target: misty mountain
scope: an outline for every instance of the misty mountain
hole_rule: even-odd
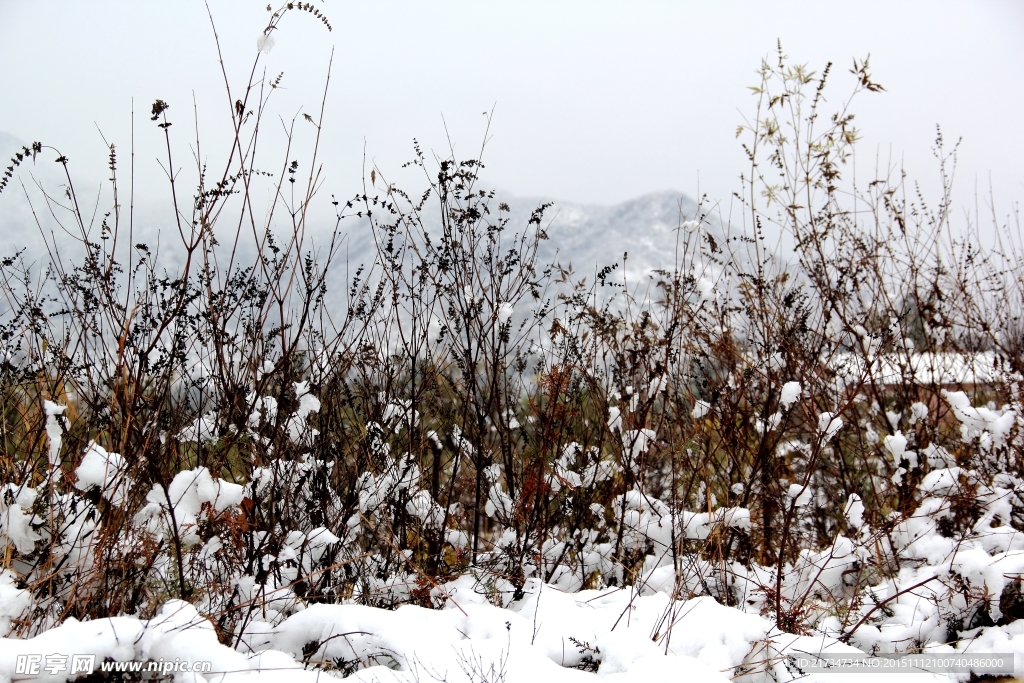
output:
[[[517,197],[497,192],[494,202],[505,201],[510,207],[507,233],[517,233],[526,227],[534,208],[551,201],[551,206],[545,211],[542,225],[549,239],[542,242],[539,258],[541,264],[557,263],[564,267],[572,266],[574,271],[582,276],[595,270],[618,263],[621,273],[623,255],[628,254],[625,269],[631,278],[646,274],[655,269],[672,267],[675,262],[678,229],[682,222],[697,218],[698,204],[687,195],[674,191],[659,191],[612,205],[584,204],[540,198]],[[368,224],[364,222],[348,229],[347,260],[352,266],[371,263],[375,250]],[[721,225],[715,216],[704,217],[701,234],[710,233],[719,245],[723,243]],[[435,235],[441,231],[440,215],[425,210],[423,217],[425,229]]]
[[[494,218],[499,201],[509,204],[507,232],[510,236],[525,229],[534,210],[542,204],[549,203],[541,224],[549,238],[541,243],[538,266],[557,264],[566,268],[570,266],[579,277],[590,276],[598,269],[617,264],[616,278],[621,279],[623,272],[633,284],[655,269],[672,267],[676,260],[677,238],[685,239],[688,233],[677,230],[682,223],[697,218],[698,206],[693,199],[677,191],[654,192],[613,205],[585,204],[540,197],[521,197],[498,191],[491,203]],[[41,238],[21,187],[13,182],[0,205],[0,251],[7,256],[25,247],[28,260],[39,262],[48,260]],[[329,278],[330,288],[345,291],[345,283],[359,265],[369,265],[377,255],[373,235],[367,220],[354,218],[341,223],[345,239]],[[160,261],[174,271],[180,256],[173,247],[177,235],[169,234],[160,240],[155,231],[169,220],[166,207],[149,202],[136,206],[137,231],[134,240],[165,244]],[[58,191],[64,186],[51,163],[18,169],[32,172],[51,192]],[[714,214],[704,217],[699,239],[705,240],[709,233],[718,244],[724,244],[722,226]],[[424,228],[435,236],[442,230],[438,206],[428,204],[423,213]],[[322,246],[329,240],[324,228],[310,227],[311,244]],[[74,257],[79,251],[74,241],[63,238],[57,241],[64,256]],[[251,244],[243,244],[238,251],[239,262],[250,262],[256,257]],[[19,141],[0,131],[0,140],[6,148],[15,148]],[[28,173],[22,173],[24,181],[32,183]],[[52,221],[45,220],[48,230],[52,228]],[[623,254],[629,254],[623,267]]]

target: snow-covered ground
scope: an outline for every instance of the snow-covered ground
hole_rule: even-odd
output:
[[[489,604],[468,577],[446,588],[450,596],[444,610],[433,610],[407,605],[392,611],[358,605],[311,605],[275,626],[257,620],[248,625],[235,650],[219,643],[212,624],[185,601],[169,601],[155,619],[144,621],[126,616],[85,622],[71,620],[34,638],[0,640],[0,680],[74,681],[66,670],[29,676],[16,673],[19,654],[92,654],[99,661],[210,662],[210,670],[203,674],[174,671],[175,681],[208,680],[314,681],[349,673],[351,680],[389,682],[437,681],[478,683],[603,680],[609,682],[770,680],[843,681],[855,683],[862,675],[806,673],[796,666],[797,657],[809,655],[843,656],[861,651],[824,636],[798,636],[779,632],[764,618],[718,604],[709,596],[674,602],[661,593],[638,595],[627,589],[593,590],[570,594],[531,581],[525,597],[504,609]],[[969,651],[1024,652],[1024,628],[982,638]],[[863,675],[868,682],[948,680],[947,676],[922,672],[887,673],[874,671]],[[1,594],[4,604],[18,596],[8,585]],[[930,648],[930,652],[952,652],[952,648]]]

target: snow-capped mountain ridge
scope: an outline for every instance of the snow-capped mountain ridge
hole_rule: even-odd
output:
[[[628,254],[626,270],[631,274],[645,274],[657,268],[670,268],[675,264],[678,232],[681,223],[698,217],[698,204],[685,194],[675,191],[658,191],[612,205],[585,204],[534,197],[516,197],[497,191],[494,203],[500,201],[509,205],[508,233],[517,233],[526,227],[534,210],[543,204],[550,203],[541,223],[549,239],[542,242],[538,256],[540,265],[555,263],[565,266],[571,264],[575,272],[584,273],[622,262],[624,254]],[[350,264],[369,264],[376,255],[371,233],[364,223],[349,230],[349,250],[347,256]],[[440,215],[427,209],[422,216],[425,229],[432,234],[440,231]],[[711,233],[720,243],[721,226],[714,216],[706,216],[700,229]]]

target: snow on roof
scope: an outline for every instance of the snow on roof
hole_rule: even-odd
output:
[[[886,354],[873,357],[870,365],[871,375],[876,382],[887,385],[898,384],[910,377],[916,384],[945,386],[952,385],[996,384],[1012,380],[1020,380],[1022,376],[1010,372],[1002,367],[997,356],[993,351],[974,353],[936,353],[928,352],[908,354]],[[853,383],[869,376],[865,371],[866,362],[863,355],[845,352],[836,355],[829,364],[848,383]]]

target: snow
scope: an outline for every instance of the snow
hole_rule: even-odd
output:
[[[848,383],[869,375],[874,381],[884,384],[896,384],[909,380],[924,386],[973,385],[998,383],[1007,379],[997,362],[996,354],[992,352],[969,354],[923,352],[919,353],[875,355],[874,346],[878,340],[873,340],[869,345],[867,363],[862,354],[844,352],[836,354],[833,367],[839,371]]]
[[[128,490],[133,486],[132,480],[123,474],[127,464],[119,454],[108,452],[94,442],[90,442],[83,457],[82,462],[75,471],[77,478],[75,486],[78,490],[87,491],[95,486],[99,488],[103,497],[110,501],[113,505],[119,506],[123,503]]]
[[[0,637],[4,637],[11,633],[13,620],[22,618],[32,606],[32,597],[29,592],[17,586],[17,575],[4,568],[0,573]]]
[[[784,384],[782,388],[779,401],[783,408],[787,411],[799,398],[802,391],[801,384],[796,381],[791,381]]]
[[[31,527],[33,516],[30,511],[35,498],[35,490],[27,487],[16,489],[13,484],[7,484],[0,488],[0,542],[4,545],[10,542],[19,553],[26,554],[32,552],[37,541],[41,540],[41,536]],[[15,502],[8,504],[8,498],[13,498]]]
[[[818,422],[818,430],[822,437],[823,442],[827,442],[831,440],[843,425],[844,421],[838,416],[830,412],[824,412],[819,415]]]
[[[793,501],[793,505],[800,507],[807,505],[810,502],[813,491],[811,487],[798,484],[791,484],[787,493],[789,497]]]
[[[710,404],[702,400],[697,400],[692,410],[692,417],[695,419],[700,419],[707,416],[711,408]]]
[[[257,50],[262,53],[269,53],[274,46],[275,42],[273,36],[264,32],[261,32],[257,39]]]
[[[628,453],[631,458],[636,458],[643,453],[647,451],[650,446],[656,439],[656,433],[650,429],[645,428],[637,430],[627,430],[622,435],[622,443],[624,451]]]
[[[893,435],[887,435],[883,440],[883,446],[889,451],[897,466],[902,461],[906,448],[908,442],[906,437],[899,430]]]
[[[147,504],[136,516],[136,522],[152,530],[176,526],[184,546],[192,546],[200,542],[197,534],[200,512],[203,504],[209,504],[216,513],[222,512],[229,507],[239,505],[244,497],[244,487],[221,479],[214,479],[207,468],[199,467],[194,469],[179,472],[173,479],[165,492],[162,486],[156,484],[146,496]]]
[[[999,410],[994,410],[988,407],[974,407],[966,394],[961,391],[953,392],[942,389],[942,395],[950,405],[957,419],[962,423],[962,432],[964,441],[970,441],[987,433],[998,444],[1004,443],[1009,432],[1018,422],[1020,416],[1014,410],[1009,407]]]
[[[44,404],[44,413],[46,417],[45,429],[49,444],[48,455],[50,467],[55,476],[59,478],[60,452],[63,434],[63,428],[61,424],[61,419],[67,407],[45,399]]]
[[[723,562],[688,545],[751,532],[751,509],[741,505],[752,483],[735,482],[725,491],[703,483],[688,502],[656,497],[637,484],[589,508],[598,526],[567,533],[552,529],[522,568],[519,585],[484,562],[436,580],[416,574],[413,551],[395,547],[403,568],[383,570],[377,556],[365,559],[363,585],[327,600],[310,599],[295,586],[330,563],[363,560],[357,539],[372,514],[397,505],[465,558],[472,541],[464,529],[445,527],[461,514],[459,502],[443,508],[421,484],[421,469],[406,451],[392,452],[389,437],[421,419],[409,400],[381,394],[382,420],[364,425],[375,466],[357,477],[358,513],[335,521],[301,519],[296,526],[273,529],[278,541],[260,551],[259,569],[229,569],[218,577],[239,604],[254,606],[249,617],[223,629],[216,595],[189,603],[162,595],[150,620],[129,613],[81,623],[70,617],[40,619],[36,585],[21,572],[24,558],[47,546],[62,561],[62,577],[82,576],[92,568],[103,519],[98,510],[124,509],[135,482],[125,474],[129,459],[91,442],[81,454],[65,494],[13,482],[0,486],[0,547],[14,560],[0,570],[0,683],[16,680],[19,654],[94,654],[98,661],[210,661],[214,671],[201,675],[177,673],[174,680],[320,680],[337,676],[367,683],[437,681],[477,683],[608,680],[628,683],[652,680],[743,681],[833,680],[837,674],[800,674],[789,658],[800,653],[902,653],[913,647],[936,653],[1024,652],[1024,620],[1002,621],[1006,593],[1024,577],[1024,535],[1014,527],[1024,483],[1013,470],[984,474],[939,444],[917,441],[930,411],[921,401],[893,410],[874,405],[870,414],[883,439],[867,419],[856,424],[878,453],[879,481],[901,482],[911,469],[914,499],[902,512],[871,509],[858,493],[833,491],[834,484],[797,471],[778,481],[795,540],[804,533],[809,511],[845,498],[840,522],[823,547],[803,544],[779,567]],[[144,538],[163,543],[174,535],[193,565],[211,570],[225,565],[245,506],[282,488],[308,508],[319,501],[309,486],[311,472],[331,469],[310,453],[254,467],[245,486],[219,478],[204,466],[185,470],[149,490],[119,551]],[[638,402],[657,399],[669,387],[669,375],[653,374],[644,388],[629,387],[606,409],[618,459],[569,439],[555,450],[544,480],[551,492],[574,497],[625,472],[660,444],[658,432],[638,420]],[[805,395],[800,381],[788,381],[779,390],[779,410],[753,422],[760,435],[784,431],[773,451],[797,463],[815,454],[834,458],[843,417],[823,411],[800,438],[789,432],[790,411]],[[1019,447],[1020,405],[975,406],[964,392],[943,391],[967,445],[988,458],[1008,443]],[[509,491],[504,464],[493,463],[480,470],[487,487],[484,510],[496,530],[480,556],[492,558],[519,542],[511,523],[523,506]],[[301,447],[316,437],[308,418],[322,406],[305,381],[293,385],[297,408],[279,421],[277,400],[251,393],[247,426],[256,429],[280,421],[290,442]],[[63,406],[47,404],[46,431],[51,449],[49,476],[58,479]],[[203,415],[177,439],[214,440],[225,430],[216,411]],[[942,525],[957,521],[954,501],[967,495],[977,511],[963,528],[951,534]],[[779,631],[774,611],[779,605],[800,612],[800,634]],[[451,442],[467,458],[477,453],[457,425],[451,425]],[[154,575],[173,585],[175,571],[164,553]],[[629,580],[615,544],[638,558]],[[695,399],[692,418],[708,418],[712,406]],[[385,595],[397,609],[369,606],[366,599]],[[951,680],[945,676],[916,674],[898,680]],[[56,531],[43,518],[55,511],[64,520]],[[67,680],[62,674],[44,673],[38,680]],[[262,543],[269,531],[255,530],[252,543]],[[872,672],[870,681],[897,679]],[[869,502],[877,494],[861,487]],[[842,674],[851,683],[863,676]]]
[[[514,304],[510,302],[501,302],[496,312],[496,317],[500,325],[503,325],[507,323],[511,317],[514,309]]]
[[[434,610],[406,604],[393,611],[353,604],[315,604],[299,611],[276,626],[253,620],[240,635],[237,650],[219,643],[214,625],[189,603],[169,600],[152,620],[119,617],[83,622],[72,619],[32,639],[0,639],[0,681],[19,680],[15,670],[18,654],[47,653],[94,654],[98,661],[211,661],[213,671],[193,678],[179,674],[176,680],[241,681],[324,681],[323,673],[305,669],[300,660],[346,663],[352,681],[407,683],[418,680],[445,680],[451,683],[494,681],[509,683],[612,681],[623,683],[647,683],[652,680],[680,680],[725,683],[742,674],[744,680],[793,680],[785,665],[787,655],[806,653],[858,653],[862,651],[824,636],[798,636],[779,632],[768,619],[723,605],[708,596],[676,601],[663,593],[640,595],[627,588],[582,591],[570,594],[531,579],[521,599],[502,607],[491,604],[459,581],[449,585],[448,609]],[[973,652],[1024,652],[1024,628],[1016,636],[991,628],[970,644]],[[64,681],[66,676],[42,674],[36,681]],[[918,680],[948,680],[944,677],[920,674]],[[862,676],[844,674],[842,680],[856,683]],[[804,680],[829,680],[832,676],[816,675]],[[871,672],[864,680],[886,680]]]
[[[856,494],[851,494],[844,509],[844,516],[849,524],[855,529],[860,529],[864,523],[863,516],[865,507],[860,496]]]
[[[548,537],[518,592],[507,578],[475,567],[428,592],[435,609],[409,603],[392,610],[361,604],[362,592],[326,603],[305,601],[292,588],[301,571],[309,574],[331,548],[347,544],[362,523],[358,515],[336,529],[313,525],[289,531],[264,564],[277,566],[277,577],[233,576],[230,585],[243,602],[261,600],[252,617],[218,638],[213,605],[167,599],[150,620],[128,614],[81,622],[69,617],[29,638],[16,637],[37,602],[15,571],[0,569],[0,683],[17,680],[18,654],[94,654],[98,661],[211,661],[214,670],[204,675],[178,673],[175,680],[315,680],[344,675],[360,683],[439,680],[457,683],[609,680],[628,683],[652,680],[741,681],[831,680],[837,674],[801,676],[788,658],[801,653],[901,652],[915,642],[931,653],[1024,652],[1024,626],[1020,620],[997,626],[953,625],[954,616],[983,610],[994,621],[1001,619],[1003,591],[1024,573],[1024,535],[1010,525],[1023,483],[1006,471],[985,482],[935,443],[922,448],[920,463],[900,430],[879,442],[891,461],[927,468],[916,488],[921,501],[909,515],[890,514],[886,533],[870,528],[861,496],[849,493],[843,511],[848,531],[820,550],[804,548],[781,568],[733,564],[726,568],[696,554],[672,555],[674,539],[711,540],[725,530],[750,531],[749,508],[720,506],[706,486],[699,491],[697,512],[677,508],[634,487],[613,499],[609,509],[591,504],[595,518],[621,514],[623,548],[646,553],[634,585],[596,589],[584,588],[591,573],[622,579],[622,568],[612,561],[612,543],[600,542],[595,530],[582,530],[575,553],[567,553],[567,541]],[[255,469],[246,487],[215,477],[205,466],[180,471],[165,489],[154,485],[135,521],[145,533],[175,534],[200,562],[212,567],[227,549],[228,537],[198,535],[210,517],[242,505],[245,497],[305,480],[313,462],[308,456]],[[383,467],[360,476],[359,497],[364,516],[401,493],[406,510],[427,528],[442,529],[447,513],[419,484],[420,471],[406,455],[394,458],[381,438],[390,431],[372,422],[366,429]],[[24,556],[49,532],[35,514],[41,495],[35,488],[8,483],[0,491],[3,543]],[[75,470],[75,491],[96,490],[114,506],[122,505],[131,486],[123,457],[90,442]],[[581,488],[605,480],[617,465],[593,460],[581,444],[570,442],[560,449],[547,480],[552,490]],[[1007,440],[1017,423],[1017,408],[974,407],[961,393],[944,394],[971,435]],[[93,551],[94,508],[86,504],[67,518],[68,539],[53,539],[70,567],[89,568]],[[502,525],[516,514],[517,502],[505,489],[502,467],[494,463],[482,472],[489,486],[485,513]],[[951,515],[949,496],[961,495],[967,485],[981,510],[972,527],[955,539],[939,532],[940,522]],[[783,605],[801,604],[810,635],[784,633],[776,628],[769,591],[778,585]],[[827,498],[827,490],[810,480],[783,484],[796,519]],[[866,587],[859,602],[851,602],[850,576],[895,556],[905,564],[894,574]],[[621,431],[621,412],[608,409],[628,461],[656,443],[656,432],[645,428]],[[407,603],[418,578],[402,572],[370,578],[366,594],[388,593]],[[299,408],[288,420],[290,437],[310,439],[307,416],[321,406],[303,384],[295,385]],[[823,450],[844,424],[840,416],[824,411],[816,421]],[[450,545],[463,551],[471,541],[462,529],[444,529]],[[778,449],[811,453],[809,444],[791,440]],[[277,405],[257,400],[257,423]],[[794,403],[802,392],[790,381],[783,396]],[[851,604],[845,626],[836,615],[835,605]],[[472,447],[455,428],[452,439],[471,455]],[[409,415],[406,403],[391,399],[397,416]],[[494,546],[516,542],[507,529]],[[927,409],[911,407],[911,416],[925,420]],[[39,680],[67,680],[62,674],[43,673]],[[920,680],[949,680],[949,676],[913,675]],[[655,394],[664,382],[659,376],[647,388]],[[66,495],[51,504],[67,511]],[[950,628],[959,629],[958,639],[949,644]],[[847,631],[849,644],[835,640]],[[863,676],[842,674],[851,683]],[[742,496],[742,483],[730,489]]]

